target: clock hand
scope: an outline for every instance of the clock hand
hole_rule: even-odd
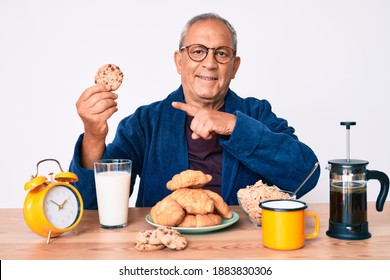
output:
[[[49,200],[60,208],[58,209],[60,210],[61,209],[61,205],[60,205],[54,201],[53,200]]]
[[[59,209],[63,209],[64,206],[67,201],[67,198],[59,207]]]

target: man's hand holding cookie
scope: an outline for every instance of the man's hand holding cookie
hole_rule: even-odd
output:
[[[119,96],[111,91],[117,90],[123,81],[123,74],[120,70],[119,67],[113,64],[106,64],[99,68],[95,76],[95,81],[96,85],[89,88],[84,91],[76,103],[78,113],[84,123],[85,133],[91,135],[97,139],[105,138],[108,132],[107,120],[117,111],[117,105],[116,100]]]
[[[112,64],[106,64],[99,68],[95,76],[95,81],[96,85],[88,88],[81,95],[76,103],[77,111],[83,122],[84,126],[83,148],[82,165],[86,168],[93,169],[93,163],[96,159],[100,158],[104,150],[105,143],[105,139],[108,133],[108,125],[107,120],[118,110],[116,100],[119,96],[111,90],[117,90],[123,80],[123,74],[118,67]]]

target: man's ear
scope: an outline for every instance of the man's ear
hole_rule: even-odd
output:
[[[181,74],[181,66],[182,56],[182,52],[178,51],[175,51],[174,55],[174,59],[176,67],[177,73],[180,74]]]

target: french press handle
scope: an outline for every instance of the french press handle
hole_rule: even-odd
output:
[[[372,170],[367,170],[367,180],[371,180],[372,179],[377,180],[380,182],[381,188],[376,203],[376,207],[377,211],[381,212],[383,209],[389,190],[389,180],[388,176],[384,173],[380,171]]]

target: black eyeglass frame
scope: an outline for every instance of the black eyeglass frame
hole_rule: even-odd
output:
[[[190,45],[184,46],[180,48],[180,51],[183,51],[185,48],[187,51],[187,53],[190,59],[196,62],[200,62],[207,58],[209,51],[209,50],[213,50],[213,55],[216,61],[221,64],[226,64],[232,61],[232,60],[236,55],[236,50],[233,49],[227,46],[220,46],[216,48],[209,48],[201,44],[192,44]],[[216,51],[221,48],[226,48],[232,51],[233,54],[229,61],[225,62],[220,62],[216,57]],[[206,53],[205,57],[199,60],[197,60],[191,57],[189,50],[192,46],[198,46],[202,47],[206,49]]]

